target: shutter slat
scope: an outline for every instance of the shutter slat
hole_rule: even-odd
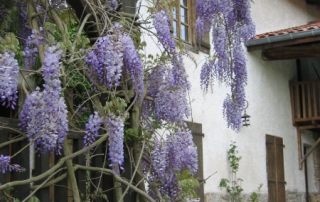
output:
[[[268,185],[269,201],[275,202],[279,202],[286,201],[285,192],[285,187],[286,183],[284,175],[284,166],[283,147],[284,149],[283,139],[281,138],[269,135],[266,135],[266,140],[267,162],[267,167]]]
[[[122,0],[122,8],[123,12],[131,14],[135,14],[136,12],[136,6],[137,0]]]
[[[187,122],[186,123],[188,127],[191,131],[192,132],[193,140],[194,143],[197,148],[198,158],[198,170],[196,174],[194,176],[200,183],[200,187],[195,189],[195,192],[200,199],[201,202],[204,202],[204,186],[203,174],[203,147],[202,140],[204,136],[204,135],[202,132],[202,124]]]

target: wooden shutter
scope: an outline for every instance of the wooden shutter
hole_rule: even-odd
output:
[[[196,147],[197,147],[198,159],[198,170],[195,176],[196,180],[197,178],[200,184],[200,187],[195,189],[195,191],[197,195],[201,200],[199,201],[204,202],[204,189],[203,170],[203,148],[202,141],[204,134],[203,136],[202,129],[202,124],[187,122],[186,122],[188,126],[192,133],[193,137],[193,141]]]
[[[137,0],[122,0],[122,11],[127,13],[134,14],[135,14],[136,10],[136,6]]]
[[[283,139],[281,138],[269,135],[266,135],[266,139],[267,163],[267,169],[268,185],[269,201],[276,202],[281,202],[286,201],[285,192],[285,183],[286,185],[284,174],[284,165],[283,150],[284,146],[283,143]]]
[[[211,32],[210,31],[206,33],[205,34],[201,42],[200,46],[200,50],[206,53],[210,53],[210,46],[211,48],[210,43],[210,34]]]

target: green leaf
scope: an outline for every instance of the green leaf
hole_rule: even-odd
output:
[[[36,196],[32,196],[27,202],[40,202],[40,201]]]
[[[18,7],[17,6],[13,6],[12,9],[13,11],[17,12],[18,11]]]
[[[55,40],[54,36],[50,34],[48,34],[48,38],[50,42],[54,42]]]
[[[20,200],[16,198],[15,197],[14,202],[20,202]]]
[[[3,30],[8,29],[8,22],[6,21],[4,21],[1,25],[0,29]]]

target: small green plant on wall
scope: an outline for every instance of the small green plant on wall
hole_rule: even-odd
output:
[[[241,194],[243,192],[243,188],[241,186],[241,182],[244,181],[240,178],[237,178],[237,173],[239,169],[239,163],[242,157],[238,155],[238,151],[235,142],[231,142],[230,147],[230,148],[227,153],[230,166],[230,179],[222,178],[220,182],[219,186],[221,189],[225,188],[228,194],[228,195],[231,202],[240,202],[242,201]],[[258,188],[258,192],[252,192],[250,196],[249,197],[249,201],[252,202],[259,202],[260,195],[259,192],[263,184],[260,184]]]
[[[260,184],[258,188],[258,192],[252,192],[250,196],[250,202],[259,202],[260,194],[259,193],[263,185],[264,184]]]
[[[231,171],[230,179],[226,179],[226,178],[221,179],[219,186],[221,189],[225,188],[227,192],[230,197],[230,201],[233,202],[237,202],[241,201],[241,196],[240,196],[243,190],[241,186],[241,182],[244,181],[240,178],[237,178],[237,173],[239,169],[239,163],[241,159],[241,156],[238,156],[238,151],[235,142],[230,143],[230,148],[227,153]]]

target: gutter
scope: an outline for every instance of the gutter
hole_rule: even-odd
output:
[[[278,42],[286,41],[291,40],[299,39],[304,38],[316,36],[320,36],[320,29],[311,29],[313,30],[301,31],[296,33],[292,33],[275,36],[271,36],[266,38],[255,39],[251,39],[246,42],[245,41],[245,46],[247,47],[260,45],[273,43]]]

